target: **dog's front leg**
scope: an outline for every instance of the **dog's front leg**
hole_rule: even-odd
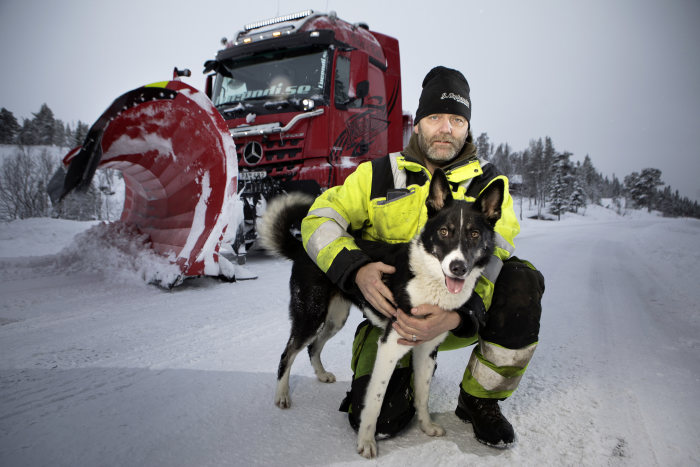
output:
[[[423,432],[430,436],[443,436],[445,432],[444,428],[437,424],[432,422],[429,412],[428,405],[430,386],[435,367],[434,353],[440,343],[444,340],[446,333],[430,341],[421,344],[415,347],[413,351],[414,384],[415,394],[414,404],[420,426]]]
[[[398,334],[392,330],[386,342],[379,341],[375,364],[370,379],[365,396],[364,407],[360,416],[360,425],[358,431],[357,452],[367,458],[373,458],[377,456],[377,447],[375,438],[377,421],[389,381],[399,359],[412,348],[398,344]]]

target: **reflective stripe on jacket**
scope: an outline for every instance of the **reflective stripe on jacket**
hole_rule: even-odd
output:
[[[349,291],[354,288],[354,277],[358,268],[371,261],[356,245],[350,232],[358,233],[365,239],[390,243],[409,242],[427,221],[427,209],[425,205],[431,176],[427,168],[415,160],[398,153],[394,153],[382,158],[360,164],[342,185],[330,188],[316,199],[302,223],[302,234],[304,246],[311,257],[330,279],[344,290]],[[499,174],[492,164],[471,158],[445,168],[447,177],[453,186],[453,196],[457,199],[475,200],[479,193],[496,178],[504,179],[506,190],[501,208],[502,216],[495,226],[497,247],[493,256],[476,287],[476,291],[483,300],[487,310],[490,306],[494,284],[503,263],[514,251],[514,238],[519,232],[519,225],[513,209],[513,201],[508,191],[508,179]]]

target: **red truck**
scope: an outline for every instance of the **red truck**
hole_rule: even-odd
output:
[[[116,98],[91,127],[83,143],[63,158],[67,170],[59,169],[47,189],[54,203],[60,203],[69,192],[89,189],[97,168],[112,168],[122,171],[125,183],[125,200],[120,221],[147,235],[150,248],[179,266],[179,275],[157,280],[168,288],[189,277],[207,275],[233,280],[243,272],[220,253],[220,244],[232,242],[239,263],[244,262],[246,252],[257,238],[256,222],[269,199],[282,192],[303,191],[315,194],[343,182],[359,163],[402,149],[412,131],[412,117],[402,112],[398,40],[370,30],[365,24],[351,24],[336,17],[335,13],[319,14],[309,10],[248,25],[211,60],[205,63],[207,99],[200,91],[177,79],[186,72],[175,69],[173,80],[153,83],[132,90]]]
[[[412,130],[412,116],[402,111],[399,45],[396,39],[371,30],[363,23],[351,24],[337,17],[335,13],[324,14],[307,11],[248,24],[233,40],[224,40],[225,46],[214,59],[205,63],[205,71],[208,75],[206,93],[224,118],[236,145],[239,171],[239,195],[244,204],[244,226],[239,229],[234,248],[241,258],[257,237],[255,224],[268,199],[282,192],[303,191],[315,194],[343,182],[358,164],[402,149]]]

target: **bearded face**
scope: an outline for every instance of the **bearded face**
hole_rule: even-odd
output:
[[[415,127],[419,147],[428,160],[432,163],[438,166],[442,166],[454,159],[457,156],[464,145],[468,134],[468,122],[461,117],[445,114],[436,114],[422,118]]]

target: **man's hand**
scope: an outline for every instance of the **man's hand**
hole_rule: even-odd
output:
[[[378,311],[391,320],[395,316],[396,312],[393,295],[389,289],[382,281],[382,275],[395,273],[394,267],[381,262],[371,262],[359,268],[356,274],[355,281],[366,300]]]
[[[444,310],[436,305],[429,305],[425,304],[411,309],[411,315],[407,314],[401,310],[398,310],[396,316],[397,320],[393,323],[393,327],[402,338],[397,342],[400,344],[413,346],[432,339],[444,332],[452,330],[459,326],[461,319],[457,312]],[[415,341],[412,339],[415,335]]]

